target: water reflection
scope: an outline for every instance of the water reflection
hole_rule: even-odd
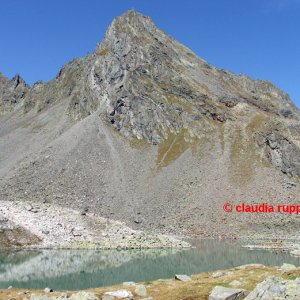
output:
[[[280,265],[284,262],[300,265],[300,258],[292,257],[289,253],[279,252],[253,251],[241,248],[239,244],[226,241],[218,241],[208,240],[197,243],[197,248],[182,251],[176,250],[153,250],[131,251],[103,251],[69,250],[24,251],[0,252],[0,288],[5,288],[11,285],[15,287],[30,288],[44,288],[48,286],[57,290],[62,289],[83,289],[115,284],[125,281],[146,281],[161,278],[171,278],[177,273],[191,274],[228,268],[249,263],[262,263],[266,265]]]

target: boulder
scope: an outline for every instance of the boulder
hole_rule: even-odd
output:
[[[187,282],[192,280],[190,276],[184,275],[175,275],[175,279],[180,281]]]
[[[247,292],[246,290],[241,289],[237,289],[229,288],[221,286],[216,286],[212,291],[210,295],[209,296],[208,300],[238,300],[242,299],[246,296]]]
[[[31,211],[33,208],[33,206],[31,204],[27,203],[24,205],[24,207],[27,211]]]
[[[103,295],[106,296],[111,296],[115,298],[120,299],[126,298],[133,299],[133,296],[131,292],[126,290],[119,290],[117,291],[107,292]]]
[[[138,285],[135,290],[135,292],[138,296],[142,297],[146,297],[147,295],[147,290],[145,286],[143,285]]]
[[[284,263],[280,268],[281,271],[285,272],[296,269],[296,266],[291,264]]]
[[[213,273],[212,276],[214,278],[218,278],[226,275],[226,273],[221,271],[217,271]]]
[[[73,300],[99,300],[99,299],[94,293],[90,292],[80,291],[80,292],[70,295],[72,296],[68,299]]]
[[[285,280],[281,278],[271,276],[256,286],[254,290],[244,299],[247,300],[262,300],[279,299],[300,300],[300,278],[296,278],[295,280]]]

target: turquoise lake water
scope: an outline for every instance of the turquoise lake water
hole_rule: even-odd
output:
[[[242,248],[240,243],[229,241],[204,240],[197,242],[197,248],[185,250],[153,250],[115,251],[109,250],[101,251],[79,250],[49,250],[0,252],[0,288],[6,288],[10,286],[22,288],[38,288],[43,289],[47,287],[57,290],[74,290],[111,285],[121,283],[125,281],[149,281],[162,278],[173,278],[175,274],[185,274],[189,275],[197,273],[229,268],[250,263],[260,263],[271,266],[280,265],[284,263],[290,263],[300,267],[300,258],[293,257],[287,252],[274,252],[255,250],[255,251]]]

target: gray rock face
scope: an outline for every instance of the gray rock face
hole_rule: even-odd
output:
[[[256,286],[256,287],[244,300],[259,300],[280,299],[284,299],[295,300],[300,299],[300,282],[299,278],[292,280],[283,280],[282,278],[272,277],[268,277],[266,280]]]
[[[59,72],[55,79],[44,84],[40,82],[36,83],[30,90],[23,102],[24,113],[27,113],[32,110],[34,110],[38,113],[48,108],[55,103],[65,101],[67,98],[68,106],[66,113],[72,120],[79,120],[88,116],[95,111],[98,105],[95,101],[97,101],[92,96],[88,87],[88,83],[86,79],[87,75],[90,71],[91,65],[90,61],[91,57],[89,55],[83,59],[75,59],[64,66]]]
[[[247,292],[246,291],[242,289],[238,289],[228,288],[220,286],[216,286],[212,291],[210,295],[209,296],[208,300],[237,300],[244,299],[244,296],[245,298]]]
[[[0,78],[0,110],[5,113],[22,100],[25,113],[35,108],[38,113],[53,104],[67,98],[69,102],[67,113],[73,120],[81,120],[100,108],[102,117],[125,136],[131,139],[143,139],[153,144],[160,143],[172,134],[178,134],[184,129],[184,139],[189,141],[204,138],[217,127],[217,123],[236,118],[235,108],[238,104],[246,105],[249,109],[280,116],[284,119],[299,120],[299,111],[286,94],[275,87],[270,82],[253,80],[244,75],[235,75],[227,71],[215,68],[155,26],[151,19],[134,11],[130,11],[115,19],[107,31],[104,39],[97,47],[94,54],[81,59],[75,59],[63,67],[55,79],[45,84],[38,82],[29,90],[25,82],[18,75],[9,82],[2,74]],[[299,161],[297,157],[300,149],[291,141],[281,140],[279,159],[274,152],[271,161],[276,165],[280,164],[283,172],[293,176],[299,176]],[[267,144],[271,141],[267,138]]]
[[[238,103],[245,103],[253,107],[279,115],[285,110],[290,110],[289,118],[299,117],[299,112],[286,94],[274,87],[271,83],[263,81],[255,81],[243,75],[237,76],[227,71],[216,69],[156,27],[150,19],[134,11],[130,11],[123,16],[116,18],[108,30],[103,41],[97,48],[95,52],[91,76],[92,87],[98,98],[102,99],[100,104],[113,126],[127,136],[145,139],[154,144],[158,143],[172,133],[178,133],[183,128],[187,128],[191,137],[196,136],[201,138],[206,131],[202,124],[206,118],[223,122],[233,114],[229,111]],[[212,127],[206,124],[208,130]]]
[[[298,147],[292,142],[286,138],[278,134],[272,132],[266,136],[267,154],[271,162],[282,171],[282,172],[291,176],[300,176],[300,148]]]
[[[8,80],[1,72],[0,74],[0,115],[9,112],[19,103],[23,100],[25,99],[25,97],[29,90],[29,86],[26,83],[21,77],[20,75],[16,75],[10,80]]]

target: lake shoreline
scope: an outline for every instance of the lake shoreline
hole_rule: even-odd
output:
[[[178,249],[195,248],[203,241],[211,240],[212,241],[232,241],[244,244],[246,244],[241,246],[247,248],[250,250],[271,250],[286,251],[295,250],[295,248],[300,249],[300,239],[293,237],[289,238],[285,237],[283,238],[277,237],[276,239],[269,237],[245,238],[244,236],[235,238],[226,238],[217,239],[213,237],[209,238],[205,237],[184,237],[182,236],[164,235],[175,242],[174,244],[160,245],[155,244],[152,246],[144,244],[138,245],[125,245],[121,243],[116,243],[115,245],[107,243],[106,244],[87,242],[70,243],[69,245],[50,245],[46,246],[38,244],[27,246],[20,246],[2,247],[0,246],[0,251],[19,251],[42,250],[116,250],[123,251],[157,249],[155,250],[164,249]],[[274,246],[268,246],[268,244],[275,245]]]
[[[82,291],[57,291],[51,292],[51,289],[43,290],[18,289],[12,288],[4,290],[0,290],[0,299],[30,300],[33,299],[37,300],[66,299],[62,297],[67,297],[71,299],[118,299],[113,297],[109,298],[109,293],[115,293],[122,291],[126,291],[132,295],[132,299],[155,299],[159,300],[168,299],[177,300],[185,298],[198,299],[207,299],[217,285],[226,288],[246,291],[245,295],[254,290],[256,286],[266,280],[274,280],[280,282],[292,282],[293,278],[300,277],[300,268],[290,265],[284,265],[280,267],[269,267],[259,264],[249,264],[229,269],[201,273],[186,278],[186,280],[166,279],[155,280],[150,282],[145,282],[139,283],[131,282],[100,288],[95,288]],[[83,298],[76,298],[79,294]]]

